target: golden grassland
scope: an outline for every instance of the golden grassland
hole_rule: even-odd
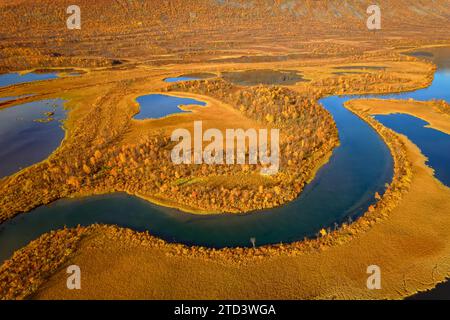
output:
[[[229,249],[217,250],[168,244],[149,235],[116,228],[97,226],[72,230],[64,230],[56,237],[64,237],[68,231],[75,233],[75,239],[80,240],[80,233],[90,237],[94,235],[106,234],[114,238],[107,240],[108,244],[101,244],[102,251],[111,247],[114,239],[118,239],[126,251],[130,250],[131,261],[123,262],[129,267],[137,266],[132,263],[140,256],[139,251],[149,247],[163,247],[164,255],[170,260],[175,259],[177,263],[181,263],[180,256],[188,257],[195,264],[208,264],[205,270],[223,273],[211,267],[210,263],[219,263],[222,267],[236,271],[244,269],[247,264],[255,264],[255,260],[269,262],[273,259],[292,258],[297,259],[305,255],[330,251],[353,242],[359,236],[364,235],[380,222],[390,217],[389,213],[401,200],[403,194],[409,190],[412,174],[411,165],[406,156],[406,148],[404,143],[390,130],[383,127],[367,114],[363,113],[357,113],[374,127],[387,142],[394,157],[394,178],[383,197],[375,206],[371,206],[367,214],[356,222],[350,225],[344,224],[341,229],[329,234],[325,231],[322,238],[300,242],[288,245],[269,246],[256,249]],[[35,283],[41,284],[53,272],[46,270],[42,273],[38,266],[26,264],[35,263],[33,259],[29,257],[30,251],[36,253],[42,250],[49,252],[62,250],[60,245],[51,246],[45,240],[53,235],[45,235],[40,239],[34,242],[28,247],[17,252],[0,274],[4,277],[2,291],[5,298],[21,298],[31,293],[29,282],[30,275]],[[147,295],[147,290],[141,291],[140,298],[163,297],[155,287],[149,286],[154,295]],[[186,293],[187,288],[182,283],[178,291],[183,293],[185,297],[201,297],[198,292],[191,290],[190,294]],[[303,296],[292,296],[292,290],[296,287],[292,287],[277,297],[301,298]],[[255,291],[259,298],[269,297],[271,293],[280,294],[277,290],[264,293]],[[61,260],[49,260],[55,271],[62,265]],[[125,291],[131,294],[136,288],[132,286],[127,290],[121,292],[122,298]],[[111,251],[120,252],[120,256],[124,256],[124,251],[114,247]],[[191,263],[183,262],[182,270],[187,267],[191,268]],[[280,270],[276,269],[270,271],[271,275],[280,274]],[[88,250],[82,244],[81,256]],[[105,266],[105,262],[96,261],[95,265]],[[212,291],[205,291],[208,298],[212,298]],[[138,278],[139,283],[148,283],[146,279]],[[227,289],[231,284],[241,282],[240,278],[235,282],[228,282]],[[194,271],[206,274],[202,267]],[[250,298],[254,296],[248,294],[236,296]],[[97,298],[102,297],[99,291],[94,291]],[[98,274],[98,270],[91,270],[91,275]],[[130,244],[140,244],[135,248],[130,248]],[[53,255],[59,258],[60,252]],[[154,270],[155,266],[146,265]],[[159,275],[159,284],[161,284],[161,275]],[[234,288],[231,294],[237,294]],[[275,283],[286,280],[282,278]],[[158,255],[158,263],[162,261]],[[8,284],[14,282],[14,287]],[[171,297],[177,298],[177,293]],[[216,295],[215,297],[228,297]],[[119,297],[114,295],[108,297]],[[141,266],[139,261],[137,265]]]
[[[67,299],[107,298],[166,299],[252,299],[345,299],[376,299],[389,298],[398,299],[432,287],[448,276],[449,250],[449,217],[445,214],[450,208],[448,200],[450,190],[435,179],[431,169],[425,165],[425,159],[418,148],[404,137],[399,137],[407,156],[405,160],[411,162],[411,182],[388,214],[382,214],[376,209],[351,225],[319,239],[288,245],[271,246],[254,249],[233,249],[213,250],[166,243],[147,234],[114,227],[96,226],[74,230],[63,230],[43,237],[16,253],[12,260],[2,267],[2,298]],[[60,238],[70,238],[77,248],[74,253],[70,250],[63,263],[58,259],[54,260],[55,274],[48,279],[52,272],[40,272],[39,265],[32,269],[28,259],[42,250],[44,255],[51,248],[55,250],[49,257],[59,257],[64,248],[61,244],[51,245],[48,239],[56,236]],[[67,290],[64,265],[77,264],[83,269],[83,290]],[[366,267],[373,264],[379,265],[382,270],[382,290],[366,290]],[[376,221],[367,228],[362,227],[361,222],[368,216],[374,216]],[[31,295],[30,277],[39,285],[39,289]],[[16,274],[12,273],[19,266]]]
[[[97,297],[140,298],[399,298],[433,286],[447,275],[442,269],[447,252],[444,213],[425,224],[426,212],[447,211],[448,190],[432,177],[432,171],[423,164],[424,160],[418,149],[405,139],[399,140],[395,134],[378,124],[363,111],[354,109],[356,113],[373,126],[388,144],[395,159],[395,178],[383,198],[370,208],[368,213],[356,222],[331,233],[324,230],[322,238],[286,245],[277,245],[254,249],[236,249],[214,250],[165,243],[148,235],[111,227],[100,226],[58,231],[44,236],[18,252],[0,268],[1,298],[26,298],[40,288],[35,298],[63,298],[78,294],[77,298]],[[179,87],[162,82],[164,78],[190,72],[205,72],[238,71],[252,69],[289,69],[301,72],[310,82],[288,86],[288,95],[317,99],[329,93],[387,92],[418,89],[430,84],[435,67],[431,64],[400,55],[378,53],[358,57],[355,61],[344,58],[327,59],[327,65],[317,60],[246,63],[189,64],[182,66],[166,66],[156,69],[146,66],[130,66],[120,69],[92,69],[81,76],[20,85],[0,90],[0,96],[18,96],[31,93],[36,95],[23,99],[30,101],[58,97],[66,99],[69,116],[65,123],[66,137],[60,148],[46,160],[0,181],[3,220],[64,196],[75,196],[125,190],[155,202],[199,213],[199,207],[173,201],[154,192],[141,192],[132,178],[118,188],[95,184],[102,179],[109,181],[117,178],[109,161],[138,154],[143,146],[134,143],[143,137],[147,152],[162,152],[159,148],[167,143],[166,130],[201,116],[217,126],[223,122],[222,112],[227,113],[226,122],[259,127],[261,123],[229,101],[221,94],[180,93]],[[148,121],[131,120],[138,110],[135,100],[140,95],[177,89],[173,94],[184,95],[208,102],[207,107],[188,107],[194,112]],[[74,262],[80,265],[90,276],[84,284],[88,290],[77,293],[64,291],[65,286],[63,265]],[[382,291],[370,292],[365,289],[366,266],[374,263],[393,271],[383,277],[387,285]],[[242,172],[234,172],[234,179],[226,179],[227,183],[258,186],[267,182],[256,179],[251,172],[242,180]],[[363,74],[335,75],[343,66],[381,66],[387,69],[365,69]],[[210,187],[224,184],[223,177],[215,175],[195,181]],[[304,181],[310,180],[317,167],[329,157],[325,151]],[[141,170],[131,161],[122,161],[121,170]],[[231,86],[233,92],[250,92],[261,89],[236,87]],[[127,272],[133,272],[133,279],[121,279]],[[20,102],[12,101],[3,107],[12,107]],[[198,84],[215,83],[219,80],[195,82]],[[65,168],[69,158],[75,166]],[[114,275],[108,281],[105,270]],[[416,278],[419,284],[409,279],[412,273]],[[144,163],[151,171],[156,166]],[[42,287],[53,273],[50,281]]]
[[[314,102],[325,95],[398,92],[427,87],[431,82],[435,68],[434,64],[401,54],[423,45],[436,46],[448,44],[448,5],[446,0],[435,0],[432,7],[411,8],[409,1],[380,0],[380,6],[390,8],[391,15],[383,20],[383,31],[369,33],[362,18],[369,4],[356,0],[347,0],[347,6],[337,0],[320,3],[306,0],[268,2],[264,0],[220,2],[205,0],[134,1],[78,0],[83,10],[83,26],[81,31],[67,32],[62,3],[49,0],[35,0],[30,10],[30,0],[12,0],[1,4],[0,29],[5,30],[0,48],[0,72],[40,72],[50,69],[63,75],[73,68],[82,75],[0,88],[0,97],[34,95],[0,103],[0,109],[42,99],[63,98],[70,114],[64,124],[66,136],[60,147],[46,160],[0,180],[0,222],[60,198],[123,191],[140,196],[156,203],[196,213],[209,213],[226,207],[192,200],[191,189],[179,189],[177,182],[186,180],[207,192],[223,186],[227,197],[218,193],[216,198],[235,204],[226,210],[247,211],[258,207],[272,207],[290,201],[328,158],[336,139],[314,151],[313,143],[301,151],[311,151],[317,157],[305,172],[289,171],[288,176],[296,175],[298,189],[281,188],[273,178],[262,178],[253,167],[244,172],[235,168],[221,168],[222,174],[189,168],[178,174],[155,160],[167,155],[169,130],[202,119],[211,126],[223,128],[232,124],[242,127],[280,127],[287,121],[274,112],[274,117],[259,117],[259,110],[265,116],[276,110],[261,110],[263,102],[251,107],[238,99],[246,97],[284,98],[300,111],[315,110],[306,119],[328,119]],[[432,287],[447,276],[450,253],[449,189],[435,179],[420,150],[408,140],[381,126],[368,113],[406,112],[406,106],[436,129],[447,132],[448,105],[437,102],[426,104],[411,101],[401,105],[393,100],[382,106],[375,101],[355,101],[346,106],[374,127],[389,147],[394,159],[394,179],[381,199],[360,219],[335,231],[321,230],[322,237],[286,245],[281,244],[252,249],[229,249],[217,250],[167,243],[148,234],[109,226],[96,226],[55,231],[44,235],[16,253],[0,267],[0,299],[120,298],[159,298],[163,299],[218,298],[240,299],[401,298]],[[306,81],[279,88],[246,88],[213,80],[196,82],[197,88],[163,83],[164,78],[188,74],[240,72],[251,70],[283,70],[301,75]],[[131,118],[138,112],[136,97],[157,92],[193,97],[208,103],[207,107],[186,107],[193,112],[157,120],[136,121]],[[77,263],[82,270],[82,291],[67,291],[65,265]],[[372,264],[381,266],[383,290],[366,290],[366,267]],[[258,200],[250,207],[239,206],[242,195],[236,186],[245,187]],[[309,128],[318,142],[323,141],[313,130],[320,127],[313,123]],[[272,201],[286,191],[292,192],[278,202]],[[288,124],[297,129],[294,116]],[[333,135],[331,122],[324,127]],[[140,184],[142,175],[150,184]],[[284,110],[287,118],[294,113]],[[33,38],[28,32],[33,25]]]
[[[222,80],[181,83],[170,86],[168,90],[192,92],[215,97],[230,104],[247,118],[259,123],[265,123],[269,126],[279,128],[286,138],[282,137],[281,152],[281,161],[283,172],[269,178],[254,180],[256,173],[248,166],[244,166],[241,174],[237,174],[237,191],[234,187],[231,195],[224,194],[222,189],[233,183],[235,175],[231,176],[222,174],[204,178],[199,182],[190,183],[186,185],[187,193],[182,190],[176,195],[178,199],[184,196],[188,198],[192,197],[191,190],[199,200],[199,205],[211,203],[208,199],[219,187],[222,191],[222,196],[217,196],[212,203],[223,211],[235,212],[235,197],[241,198],[244,203],[239,206],[247,211],[264,208],[258,204],[261,200],[270,207],[283,202],[292,200],[298,196],[306,182],[312,178],[319,165],[323,164],[338,143],[337,130],[329,114],[308,97],[300,96],[293,91],[276,87],[266,88],[261,86],[254,88],[240,90]],[[259,189],[252,192],[251,184],[265,179],[266,183],[257,185]],[[227,184],[214,182],[227,179]],[[249,179],[241,180],[246,176],[242,174],[249,173]],[[214,172],[220,172],[221,168],[217,167]],[[302,172],[297,171],[299,166],[303,168]],[[193,202],[191,198],[184,200]]]
[[[33,95],[19,100],[7,102],[3,107],[12,107],[16,104],[51,98],[64,98],[69,112],[68,118],[65,122],[66,137],[61,146],[45,161],[25,169],[18,173],[0,181],[2,193],[0,215],[2,220],[63,197],[67,197],[120,191],[124,191],[161,202],[165,200],[169,206],[176,206],[170,196],[159,196],[154,188],[170,193],[171,189],[159,182],[149,190],[142,190],[134,178],[122,180],[118,185],[114,182],[120,174],[113,168],[117,163],[108,163],[115,159],[124,171],[122,176],[131,177],[136,174],[141,175],[141,169],[150,171],[156,168],[159,172],[162,166],[140,163],[144,158],[155,159],[155,155],[147,157],[146,152],[166,152],[168,130],[179,123],[184,118],[187,124],[190,117],[199,116],[209,121],[211,126],[222,127],[222,123],[236,123],[246,128],[245,122],[260,127],[251,117],[242,115],[242,111],[237,112],[233,103],[224,103],[206,95],[195,96],[201,100],[216,101],[205,108],[196,108],[192,114],[176,115],[153,121],[136,121],[131,118],[138,112],[135,97],[153,92],[167,91],[171,84],[163,82],[165,78],[187,73],[209,72],[219,75],[221,71],[235,71],[251,69],[299,70],[310,82],[303,82],[287,87],[308,100],[319,98],[334,87],[333,81],[324,80],[340,78],[339,83],[344,85],[356,75],[337,76],[333,73],[338,68],[356,64],[361,66],[384,67],[383,71],[375,68],[364,70],[370,77],[356,76],[362,87],[370,87],[376,91],[386,92],[386,88],[382,81],[385,77],[399,79],[398,87],[390,84],[390,90],[397,91],[425,87],[431,83],[434,65],[387,51],[384,57],[381,53],[364,55],[351,62],[344,58],[329,59],[325,65],[315,59],[309,60],[235,64],[219,63],[207,65],[200,63],[152,68],[148,66],[130,66],[120,69],[98,69],[86,70],[79,76],[24,84],[0,89],[0,96],[12,96]],[[265,200],[267,193],[251,207],[239,209],[239,204],[226,209],[232,211],[251,210],[255,208],[272,207],[291,200],[300,192],[303,183],[280,203]],[[185,207],[187,211],[216,212],[224,208],[217,206],[192,204],[188,198],[184,203],[177,200],[179,207]],[[329,154],[327,148],[309,169],[302,181],[309,181],[318,167]],[[327,82],[329,87],[318,88],[310,84],[319,81]],[[218,113],[219,107],[230,117],[228,122]],[[164,181],[165,177],[148,177],[153,181]],[[248,92],[252,89],[236,87],[235,91]],[[272,182],[269,193],[276,194],[275,186]],[[143,155],[134,156],[141,153],[140,146],[143,142],[145,146]],[[135,163],[127,160],[129,155],[133,155]],[[128,169],[123,163],[123,153],[127,153],[125,159]],[[350,89],[359,93],[359,85]],[[266,119],[262,119],[265,127],[270,126]],[[239,200],[239,196],[229,193],[232,198]],[[289,93],[293,98],[295,93]]]
[[[155,66],[201,62],[211,63],[220,62],[236,63],[241,62],[276,62],[280,60],[345,57],[349,58],[366,51],[376,52],[383,48],[413,47],[428,43],[440,44],[449,38],[444,27],[448,22],[449,7],[446,0],[435,0],[432,5],[411,6],[409,0],[381,0],[377,3],[391,13],[383,18],[383,29],[376,33],[367,29],[365,21],[367,7],[373,3],[369,1],[351,0],[312,1],[308,0],[284,0],[276,1],[256,0],[249,3],[245,0],[222,1],[196,0],[142,1],[79,0],[77,4],[83,9],[82,30],[67,30],[65,22],[68,16],[63,9],[70,5],[70,1],[36,0],[11,0],[1,3],[0,29],[5,30],[0,51],[0,71],[6,71],[58,66],[99,67],[120,67],[126,64],[144,64]],[[33,37],[27,32],[32,25]]]
[[[63,197],[105,193],[116,191],[125,191],[131,194],[138,194],[146,198],[164,199],[170,203],[178,202],[181,207],[196,208],[200,211],[228,212],[240,212],[276,206],[295,198],[323,160],[337,143],[337,130],[330,115],[315,103],[298,96],[294,91],[272,88],[244,92],[223,82],[202,81],[202,85],[211,90],[210,95],[228,88],[227,94],[235,94],[239,99],[244,93],[246,100],[232,107],[215,99],[190,95],[209,102],[206,107],[187,107],[192,113],[177,115],[155,120],[136,121],[131,118],[139,109],[134,100],[137,96],[147,93],[143,81],[126,79],[102,87],[86,88],[68,94],[69,108],[74,105],[65,124],[67,135],[62,145],[47,161],[29,168],[0,182],[3,194],[0,215],[3,220],[31,207]],[[273,118],[279,114],[284,117],[285,123],[281,136],[281,149],[286,155],[281,164],[281,171],[263,184],[254,186],[252,176],[261,169],[259,165],[226,165],[210,166],[184,165],[176,166],[171,162],[170,154],[173,144],[170,140],[171,130],[182,127],[192,130],[193,120],[203,120],[206,128],[254,128],[280,126],[281,120]],[[222,176],[230,177],[239,175],[235,185],[230,186],[198,182],[186,184],[177,181]],[[257,110],[268,98],[283,100],[283,107],[279,110],[276,104],[269,105],[269,109]],[[294,135],[292,131],[301,121],[304,127],[302,133]],[[95,99],[91,106],[78,101],[81,99]],[[236,107],[244,107],[250,111],[248,116]],[[291,188],[283,187],[290,181]]]

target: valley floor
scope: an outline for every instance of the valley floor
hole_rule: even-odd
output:
[[[67,275],[64,269],[58,272],[34,294],[33,299],[312,299],[399,299],[433,287],[450,275],[447,267],[450,262],[450,201],[450,190],[433,177],[432,170],[425,165],[425,159],[418,148],[403,137],[407,147],[408,160],[412,162],[413,178],[410,190],[386,220],[378,222],[368,232],[358,235],[350,242],[295,256],[283,253],[263,258],[242,256],[242,261],[234,262],[220,258],[211,259],[188,254],[168,254],[166,249],[137,245],[133,241],[114,236],[116,231],[100,227],[88,238],[83,240],[79,249],[68,263],[80,265],[84,275],[82,290],[67,291],[66,284]],[[382,290],[368,290],[366,286],[367,275],[366,267],[374,264],[380,266],[382,274]]]

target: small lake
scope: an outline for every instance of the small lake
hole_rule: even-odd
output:
[[[45,159],[59,146],[65,135],[61,121],[66,118],[66,112],[63,107],[63,100],[57,99],[53,100],[43,100],[15,106],[0,110],[0,178],[10,175],[22,169]]]
[[[170,83],[174,83],[188,81],[202,80],[216,77],[216,74],[204,72],[200,72],[202,73],[194,73],[186,74],[176,77],[172,77],[166,78],[165,77],[164,82]]]
[[[174,114],[183,113],[187,113],[191,112],[180,109],[180,105],[193,105],[206,106],[205,102],[190,98],[185,98],[168,95],[160,94],[152,94],[139,97],[135,100],[139,103],[140,109],[139,113],[134,116],[134,119],[140,120],[151,119],[157,119]]]
[[[171,77],[164,79],[165,82],[172,83],[188,81],[200,80],[200,78],[189,77],[185,77],[182,76],[178,77]]]
[[[16,73],[0,74],[0,87],[4,87],[23,83],[38,81],[54,79],[58,78],[58,73],[34,73],[33,72],[24,74]]]

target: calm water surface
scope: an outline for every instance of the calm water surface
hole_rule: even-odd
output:
[[[0,226],[0,261],[6,259],[16,250],[46,232],[66,226],[87,225],[95,223],[113,224],[141,231],[145,230],[168,241],[212,247],[225,247],[250,246],[250,238],[255,236],[257,245],[294,241],[313,236],[322,228],[353,219],[363,214],[374,201],[375,192],[384,193],[385,184],[390,182],[392,178],[393,163],[388,149],[381,139],[368,125],[343,107],[343,102],[357,97],[336,97],[322,98],[321,103],[333,115],[339,130],[341,144],[335,151],[329,163],[320,170],[314,180],[307,186],[298,199],[279,208],[243,215],[222,215],[200,216],[183,213],[176,210],[157,206],[135,197],[124,194],[114,194],[69,200],[64,199],[47,206],[40,207],[27,214],[20,215]],[[401,115],[377,116],[381,122],[399,132],[405,134],[420,147],[429,158],[429,165],[435,168],[437,177],[442,181],[447,181],[449,168],[445,166],[448,138],[435,130],[424,128],[424,122],[414,117]],[[362,96],[367,98],[374,97],[384,99],[414,99],[419,100],[442,99],[450,101],[450,73],[442,67],[436,74],[433,84],[428,88],[408,93],[379,96]],[[137,101],[141,104],[141,111],[136,119],[157,118],[180,112],[178,104],[198,104],[198,101],[173,103],[162,96],[156,97],[152,95]]]
[[[29,73],[21,75],[22,74],[16,73],[9,73],[7,74],[0,74],[0,87],[10,86],[11,85],[24,83],[37,81],[54,79],[58,78],[58,74],[56,73]]]
[[[392,160],[388,148],[375,132],[363,121],[343,107],[342,103],[350,98],[331,97],[321,101],[332,114],[339,129],[341,144],[335,151],[330,161],[318,173],[315,179],[307,186],[298,199],[279,208],[243,215],[213,215],[207,216],[193,215],[154,205],[138,198],[122,194],[115,194],[71,200],[60,200],[48,206],[42,206],[27,214],[20,215],[0,226],[0,258],[7,258],[14,251],[45,232],[66,226],[87,225],[94,223],[114,224],[141,231],[146,230],[168,241],[219,248],[224,247],[250,246],[250,238],[255,237],[258,245],[292,242],[308,237],[314,237],[320,229],[355,218],[364,213],[373,201],[376,192],[383,193],[385,189],[385,184],[392,180]]]
[[[200,78],[191,77],[187,77],[182,76],[178,77],[172,77],[164,79],[165,82],[172,83],[188,81],[200,80]]]
[[[428,157],[427,165],[434,169],[436,178],[446,185],[450,187],[450,135],[431,128],[425,127],[428,123],[418,118],[405,114],[392,114],[390,115],[380,115],[376,116],[376,119],[386,126],[397,132],[405,135],[420,148],[423,154]]]
[[[186,113],[191,112],[180,109],[179,105],[195,105],[206,106],[206,103],[195,99],[178,97],[168,95],[160,94],[151,94],[149,95],[141,96],[136,99],[140,106],[140,112],[133,117],[138,120],[151,119],[156,119],[164,117],[170,115],[180,113]]]
[[[0,110],[0,178],[10,175],[28,166],[46,159],[60,144],[64,137],[65,133],[62,127],[62,121],[66,116],[66,112],[63,107],[63,100],[56,99],[54,100],[43,100],[15,106]],[[50,116],[45,114],[49,112],[53,114]]]

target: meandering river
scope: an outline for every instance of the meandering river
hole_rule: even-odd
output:
[[[46,206],[39,207],[26,214],[20,215],[0,225],[0,261],[7,259],[15,251],[46,232],[67,226],[88,225],[95,223],[113,224],[141,231],[147,230],[152,234],[168,241],[219,248],[224,247],[251,246],[250,238],[255,238],[257,245],[291,242],[301,240],[305,237],[314,237],[322,227],[335,227],[343,222],[360,217],[375,200],[374,196],[376,192],[383,194],[386,184],[390,183],[393,175],[393,162],[387,146],[371,127],[343,106],[346,101],[357,98],[406,99],[412,98],[418,100],[443,99],[450,102],[450,72],[445,68],[439,68],[431,87],[413,92],[381,96],[377,95],[345,97],[333,96],[319,101],[332,115],[338,127],[341,143],[335,150],[329,162],[320,169],[312,182],[308,184],[298,199],[282,207],[241,215],[231,215],[227,214],[203,216],[184,213],[174,209],[157,206],[136,197],[123,194],[113,194],[76,199],[63,199]],[[436,177],[448,185],[447,177],[449,169],[445,162],[450,163],[450,151],[437,154],[440,144],[432,148],[427,148],[425,144],[430,135],[417,139],[414,132],[423,127],[423,122],[413,120],[417,118],[400,119],[398,115],[390,115],[377,118],[386,125],[410,137],[424,152],[430,158],[429,165],[436,168]],[[449,135],[440,136],[442,143],[448,143]]]
[[[374,196],[376,192],[383,194],[386,184],[392,180],[393,162],[387,146],[373,129],[361,119],[346,109],[342,105],[350,97],[329,97],[320,102],[332,113],[339,131],[341,143],[335,150],[329,162],[321,168],[312,182],[308,184],[298,199],[282,207],[242,215],[226,214],[202,216],[183,213],[177,210],[154,205],[136,197],[123,194],[115,194],[77,199],[63,199],[47,206],[40,207],[27,214],[20,215],[0,225],[0,259],[6,259],[16,250],[46,232],[66,226],[87,225],[94,223],[114,224],[140,231],[149,230],[152,234],[168,241],[219,248],[224,247],[251,246],[250,238],[256,238],[256,245],[291,242],[301,240],[305,237],[314,237],[321,228],[334,226],[350,219],[355,219],[366,211],[369,205],[375,201]]]

